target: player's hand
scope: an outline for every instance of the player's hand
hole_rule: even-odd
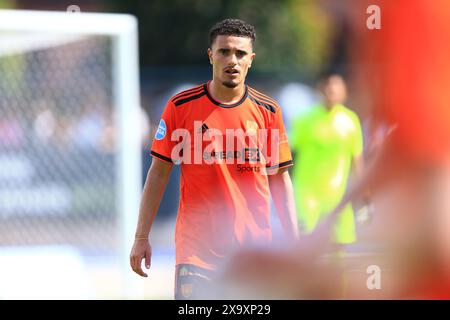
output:
[[[130,264],[134,272],[143,277],[149,276],[141,269],[142,260],[145,259],[145,265],[148,270],[150,268],[152,251],[151,246],[148,239],[136,239],[130,254]]]

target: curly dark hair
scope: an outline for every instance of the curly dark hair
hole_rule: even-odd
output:
[[[226,19],[217,23],[211,28],[210,33],[210,47],[212,45],[218,35],[228,35],[242,37],[246,37],[251,39],[252,45],[256,39],[255,27],[242,20],[238,19]]]

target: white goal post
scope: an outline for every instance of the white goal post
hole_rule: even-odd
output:
[[[120,256],[122,292],[118,298],[133,298],[140,297],[140,290],[136,290],[135,281],[138,277],[134,274],[129,266],[129,251],[132,245],[139,207],[142,173],[141,154],[140,101],[138,50],[138,28],[136,18],[130,15],[122,14],[88,13],[77,13],[52,11],[0,10],[0,59],[21,52],[30,52],[53,47],[85,37],[94,36],[108,36],[111,46],[111,95],[114,121],[116,125],[115,165],[115,194],[114,199],[117,215],[120,238],[117,242],[120,246]],[[0,154],[2,148],[0,143]]]

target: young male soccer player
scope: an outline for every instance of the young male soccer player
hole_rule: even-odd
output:
[[[269,198],[271,194],[284,231],[291,240],[297,237],[297,226],[292,185],[287,169],[293,164],[279,105],[271,98],[245,85],[245,78],[255,56],[253,45],[255,38],[254,27],[239,19],[227,19],[216,24],[210,31],[210,47],[207,52],[213,71],[212,81],[179,93],[170,99],[163,113],[151,150],[154,160],[149,171],[143,192],[135,240],[130,256],[131,268],[141,276],[147,276],[140,267],[144,258],[146,267],[150,267],[151,251],[148,236],[171,170],[174,163],[181,163],[180,202],[176,226],[176,252],[175,299],[204,298],[214,271],[233,251],[248,245],[270,243],[271,237]]]

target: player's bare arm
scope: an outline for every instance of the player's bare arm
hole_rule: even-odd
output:
[[[148,270],[150,267],[152,250],[148,238],[152,225],[157,213],[162,197],[164,193],[173,164],[159,160],[155,158],[154,159],[148,172],[141,199],[140,209],[134,244],[130,254],[130,264],[134,272],[146,278],[147,274],[141,269],[142,260],[145,259],[145,265]]]
[[[287,167],[279,170],[276,174],[269,175],[269,184],[273,201],[281,223],[285,233],[290,240],[296,239],[298,236],[298,230],[294,196],[292,183]]]

